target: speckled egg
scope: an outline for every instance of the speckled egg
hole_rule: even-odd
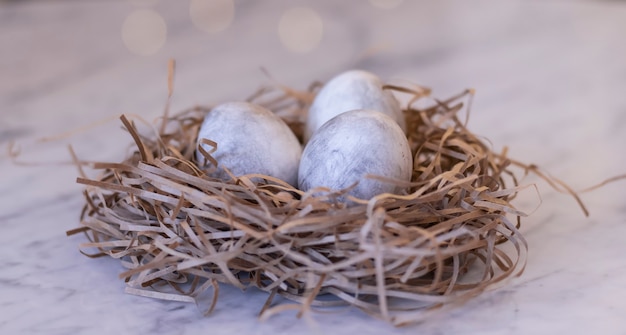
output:
[[[327,187],[334,191],[346,188],[358,181],[360,183],[349,193],[357,198],[368,199],[378,194],[385,193],[397,193],[403,190],[395,185],[364,177],[368,174],[383,176],[410,182],[412,174],[412,156],[406,136],[398,124],[390,116],[371,110],[356,110],[343,113],[326,122],[312,137],[304,149],[300,164],[298,180],[299,189],[306,191],[318,187]]]
[[[352,70],[340,74],[328,81],[316,96],[308,112],[307,121],[304,135],[305,143],[309,140],[316,130],[329,120],[342,113],[352,110],[363,109],[374,110],[390,116],[405,132],[405,119],[399,104],[397,100],[390,91],[382,89],[383,85],[382,81],[375,74],[360,70]]]
[[[199,130],[197,144],[202,146],[207,151],[211,151],[211,147],[205,144],[201,144],[201,140],[206,138],[217,143],[217,150],[211,154],[218,162],[218,170],[210,173],[215,178],[230,179],[221,167],[226,167],[236,176],[248,174],[263,174],[278,178],[294,186],[297,184],[297,173],[302,151],[301,145],[296,137],[284,121],[267,109],[257,105],[245,102],[231,102],[219,105],[211,110],[206,116]],[[206,169],[210,163],[206,162],[203,155],[196,148],[196,156],[199,166]]]

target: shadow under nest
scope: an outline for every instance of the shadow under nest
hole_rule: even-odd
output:
[[[415,322],[426,312],[440,307],[465,301],[496,283],[523,272],[527,245],[518,229],[523,215],[510,203],[521,189],[506,153],[495,153],[466,127],[458,115],[471,100],[473,92],[469,90],[443,101],[427,97],[428,92],[391,86],[387,88],[413,95],[405,110],[409,141],[415,161],[412,180],[405,195],[382,194],[367,200],[352,199],[357,205],[347,206],[339,200],[347,191],[314,190],[305,193],[280,180],[259,174],[235,177],[228,181],[211,178],[197,167],[195,157],[197,132],[209,108],[196,107],[170,117],[165,116],[148,134],[141,134],[134,123],[122,116],[122,122],[135,141],[134,151],[124,162],[91,164],[100,174],[95,178],[80,177],[77,182],[86,185],[84,193],[86,202],[81,215],[81,227],[68,231],[68,235],[84,232],[90,242],[80,244],[81,250],[96,248],[96,253],[81,252],[91,257],[108,256],[119,260],[128,270],[119,275],[127,282],[127,293],[169,300],[196,302],[203,292],[213,293],[207,313],[211,312],[217,303],[219,282],[242,288],[253,286],[270,293],[265,306],[259,306],[261,319],[288,309],[296,309],[300,314],[327,306],[351,306],[396,325]],[[314,85],[308,92],[299,92],[283,87],[272,87],[261,90],[249,100],[276,112],[301,139],[304,114],[317,91]],[[296,304],[272,304],[276,295],[280,295]],[[412,101],[429,100],[427,107],[416,108]]]

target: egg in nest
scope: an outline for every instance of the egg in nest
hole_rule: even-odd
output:
[[[412,179],[413,159],[408,141],[403,131],[394,119],[380,112],[371,110],[354,110],[337,115],[318,129],[307,144],[303,152],[299,167],[298,182],[299,188],[305,192],[317,187],[326,187],[332,190],[340,190],[348,187],[358,181],[358,185],[349,192],[350,195],[363,199],[369,199],[376,195],[383,193],[400,193],[403,188],[395,184],[364,177],[368,174],[382,176],[408,182]]]
[[[262,174],[278,178],[294,186],[297,184],[297,173],[302,152],[301,144],[291,130],[283,120],[266,108],[248,102],[230,102],[216,106],[205,117],[198,133],[197,145],[202,146],[205,151],[210,152],[212,148],[206,144],[202,144],[202,139],[207,139],[217,143],[217,149],[210,155],[218,161],[218,169],[212,169],[200,151],[196,148],[196,158],[198,162],[198,166],[208,172],[211,176],[227,180],[230,176],[220,167],[226,167],[236,176],[251,174]]]
[[[360,70],[351,70],[339,74],[326,83],[316,96],[308,112],[304,136],[305,144],[311,138],[317,129],[335,116],[348,111],[360,109],[375,110],[390,117],[399,125],[403,132],[405,131],[405,119],[399,103],[393,94],[388,90],[383,90],[383,84],[379,77],[369,72]]]

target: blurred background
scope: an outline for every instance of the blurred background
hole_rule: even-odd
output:
[[[324,80],[351,68],[367,69],[386,79],[401,78],[434,88],[434,95],[443,98],[471,87],[477,92],[470,123],[473,130],[493,140],[496,149],[510,143],[517,158],[538,162],[549,168],[562,160],[561,150],[574,147],[600,155],[596,160],[580,159],[601,175],[612,173],[610,159],[614,151],[610,146],[591,147],[588,136],[602,136],[605,143],[625,142],[622,134],[626,116],[626,44],[622,36],[626,28],[626,1],[488,1],[482,0],[404,1],[400,0],[284,1],[185,0],[41,1],[0,1],[0,142],[52,135],[124,113],[136,113],[150,119],[161,114],[167,94],[167,62],[171,57],[177,61],[173,112],[196,105],[244,99],[270,79],[261,70],[265,69],[278,82],[303,90],[314,80]],[[556,172],[566,179],[582,179],[581,186],[597,181],[599,176],[584,177],[557,166]],[[112,155],[103,142],[102,158]],[[552,150],[540,150],[546,142],[551,142]],[[599,117],[584,119],[589,112]]]
[[[528,163],[536,163],[580,189],[624,171],[620,158],[626,138],[626,48],[623,35],[626,30],[626,1],[534,1],[444,0],[440,1],[372,0],[320,1],[288,0],[258,1],[228,0],[137,0],[85,1],[0,1],[0,144],[22,143],[26,158],[37,161],[68,160],[66,144],[72,144],[81,158],[95,160],[120,160],[130,137],[119,130],[118,114],[136,114],[151,121],[162,114],[167,97],[167,60],[177,60],[171,111],[176,112],[190,107],[244,99],[271,80],[302,90],[314,81],[324,81],[345,70],[357,68],[373,71],[384,80],[403,79],[433,88],[434,97],[444,98],[472,87],[476,93],[469,120],[470,129],[489,140],[496,151],[509,145],[511,156]],[[60,136],[61,140],[32,144],[36,139]],[[67,169],[68,184],[72,184],[74,170]]]
[[[39,126],[51,127],[50,122],[29,123],[26,119],[62,118],[61,126],[84,124],[111,115],[130,112],[148,116],[160,115],[166,95],[167,59],[174,58],[177,62],[174,109],[244,98],[269,80],[260,69],[265,68],[278,82],[304,89],[313,80],[325,80],[344,70],[358,68],[373,71],[384,79],[404,78],[433,88],[435,96],[444,97],[470,87],[477,89],[476,106],[471,120],[478,133],[489,131],[489,137],[535,133],[539,137],[528,136],[529,145],[540,145],[556,129],[569,140],[564,145],[585,145],[567,131],[580,114],[625,108],[626,44],[622,42],[625,29],[626,3],[621,1],[473,1],[454,0],[432,1],[374,0],[364,1],[263,1],[203,0],[167,1],[147,0],[81,1],[33,1],[0,1],[0,124],[4,128],[1,140],[15,139],[27,133],[40,133]],[[585,127],[599,129],[616,121],[599,118]]]

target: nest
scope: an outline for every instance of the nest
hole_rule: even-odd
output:
[[[127,284],[126,292],[141,296],[198,303],[201,296],[209,297],[205,313],[210,313],[217,303],[219,283],[243,288],[254,287],[269,292],[267,302],[258,308],[262,319],[282,311],[295,309],[300,314],[326,307],[349,305],[398,326],[417,321],[428,311],[466,301],[492,285],[523,272],[527,245],[519,230],[522,213],[510,203],[522,188],[513,171],[517,165],[502,152],[497,153],[469,130],[458,115],[469,106],[473,92],[469,90],[445,100],[429,98],[427,89],[410,89],[388,86],[413,95],[405,110],[409,140],[415,160],[413,178],[405,195],[382,194],[371,199],[349,199],[357,204],[350,207],[340,201],[347,191],[315,190],[305,193],[276,178],[262,175],[234,176],[227,181],[210,178],[195,165],[196,135],[209,108],[197,107],[161,119],[152,131],[143,134],[138,131],[135,122],[120,118],[137,145],[127,159],[116,163],[95,163],[92,167],[101,172],[97,178],[78,177],[78,182],[85,185],[85,204],[81,217],[81,226],[67,234],[85,233],[90,242],[80,244],[81,252],[90,257],[109,256],[120,261],[127,270],[119,275]],[[283,118],[299,137],[302,132],[304,114],[316,91],[316,85],[304,93],[277,86],[260,90],[250,101],[267,107]],[[423,108],[415,107],[414,100],[429,101]],[[204,152],[209,161],[211,152]]]

